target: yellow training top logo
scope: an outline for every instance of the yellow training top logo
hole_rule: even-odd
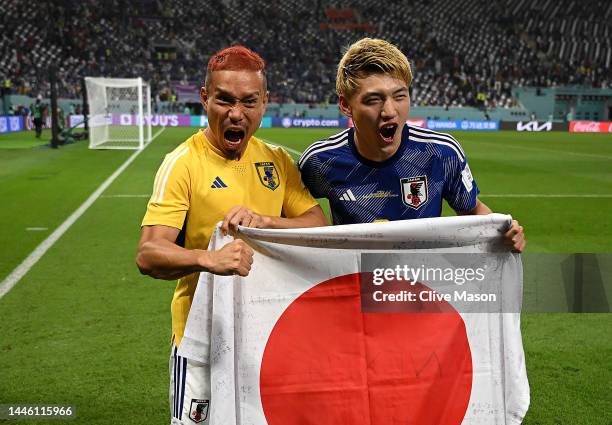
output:
[[[279,185],[279,176],[277,171],[273,162],[259,162],[254,164],[256,168],[260,181],[264,186],[274,191]]]

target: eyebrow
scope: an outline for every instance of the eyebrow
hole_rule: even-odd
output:
[[[231,93],[221,88],[216,88],[215,93],[218,96],[224,96],[234,98],[239,98],[235,96]],[[251,93],[249,93],[244,96],[240,97],[240,100],[241,99],[250,98],[248,97],[258,96],[260,95],[260,91],[258,90]]]
[[[368,91],[370,92],[366,92],[363,96],[364,98],[372,96],[383,96],[384,94],[383,92],[377,91]],[[393,91],[391,95],[395,95],[399,94],[403,92],[408,92],[408,88],[406,87],[402,87]]]

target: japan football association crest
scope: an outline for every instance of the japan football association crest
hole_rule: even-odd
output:
[[[427,176],[418,176],[414,177],[400,179],[402,195],[402,199],[405,205],[414,209],[418,209],[425,204],[428,198]]]
[[[259,162],[254,164],[256,168],[260,181],[264,186],[272,190],[274,190],[279,186],[280,182],[279,176],[277,171],[273,162]]]
[[[200,423],[205,421],[208,415],[210,401],[208,400],[192,399],[191,402],[189,414],[189,418],[196,423]]]

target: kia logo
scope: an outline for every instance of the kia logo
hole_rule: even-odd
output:
[[[542,131],[552,131],[552,122],[544,122],[541,124],[536,121],[531,121],[524,123],[522,121],[518,121],[516,129],[518,131],[537,131],[535,132]]]

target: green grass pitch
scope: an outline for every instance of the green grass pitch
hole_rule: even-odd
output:
[[[196,130],[192,128],[168,128],[133,162],[6,296],[0,299],[0,403],[75,404],[78,417],[68,423],[89,424],[119,424],[168,423],[167,368],[170,332],[170,302],[175,283],[155,280],[140,275],[134,263],[139,227],[156,171],[164,155]],[[482,194],[481,199],[495,211],[510,213],[526,227],[528,252],[612,252],[612,136],[595,134],[494,132],[490,133],[460,132],[455,135],[461,141]],[[0,183],[2,230],[0,234],[0,275],[2,280],[81,204],[134,151],[90,151],[84,141],[54,150],[42,146],[49,138],[45,132],[41,143],[30,132],[0,136]],[[525,425],[612,425],[612,399],[609,392],[612,379],[612,314],[522,314],[523,336],[531,390],[531,405]],[[299,152],[315,140],[335,133],[334,129],[261,129],[257,136]],[[15,423],[55,423],[59,421],[24,420]]]

